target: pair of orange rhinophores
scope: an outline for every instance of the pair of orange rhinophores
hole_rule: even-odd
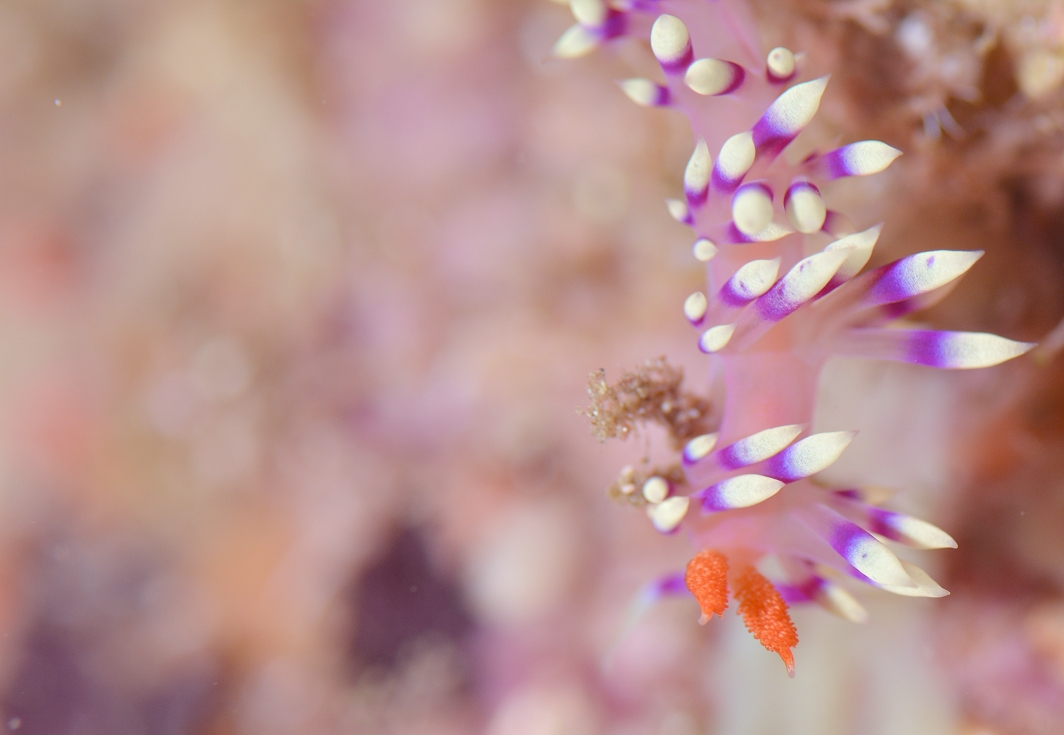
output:
[[[738,604],[738,614],[742,616],[747,629],[767,650],[777,653],[786,665],[789,676],[794,677],[794,658],[791,650],[798,642],[797,631],[789,615],[787,604],[770,581],[752,566],[746,565],[730,576],[735,590],[734,596]],[[722,617],[728,605],[729,589],[729,565],[726,556],[720,552],[706,549],[700,552],[687,565],[684,577],[685,584],[699,604],[702,614],[700,623],[706,624],[714,613]]]

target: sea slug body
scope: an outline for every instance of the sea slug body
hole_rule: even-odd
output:
[[[568,59],[629,37],[647,42],[662,71],[660,78],[621,81],[622,91],[638,105],[684,111],[694,126],[695,147],[682,178],[683,198],[668,200],[671,216],[695,230],[694,257],[707,265],[707,288],[686,298],[682,312],[697,331],[696,346],[718,364],[712,374],[723,376],[725,401],[717,424],[690,436],[672,432],[681,456],[674,480],[648,478],[641,497],[653,525],[665,534],[685,530],[697,550],[679,583],[657,584],[661,594],[689,590],[699,605],[703,623],[725,611],[731,598],[754,638],[781,657],[792,676],[797,636],[787,604],[813,603],[850,620],[863,621],[868,614],[844,586],[847,579],[904,596],[938,597],[947,593],[922,570],[896,557],[888,542],[926,549],[956,547],[950,535],[929,523],[869,503],[859,489],[825,487],[811,479],[838,459],[855,435],[852,430],[809,434],[820,369],[831,355],[849,355],[951,369],[984,368],[1020,356],[1035,345],[988,334],[896,328],[896,318],[938,302],[982,253],[943,251],[916,254],[862,274],[880,234],[881,224],[857,231],[845,216],[829,207],[831,181],[883,172],[901,152],[880,141],[859,141],[791,163],[781,153],[811,123],[828,88],[829,76],[804,79],[801,58],[782,46],[760,55],[738,30],[751,25],[739,2],[698,0],[605,2],[601,0],[570,0],[577,23],[559,39],[555,53]],[[745,129],[719,130],[712,111],[724,96],[745,112]],[[609,410],[594,404],[601,388],[591,392],[594,416]],[[772,556],[771,576],[757,566]]]

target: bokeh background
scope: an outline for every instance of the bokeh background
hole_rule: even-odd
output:
[[[0,5],[0,728],[35,735],[373,733],[525,735],[1056,734],[1064,731],[1064,367],[1054,356],[1064,336],[1051,331],[1064,310],[1064,5],[1056,0],[877,0],[753,2],[763,43],[806,51],[809,72],[834,74],[818,124],[823,137],[884,140],[907,152],[887,174],[856,188],[829,192],[861,226],[887,222],[875,263],[927,248],[984,249],[988,253],[952,297],[923,318],[937,325],[1048,341],[1038,353],[1001,368],[962,375],[849,362],[828,370],[819,422],[863,430],[837,471],[847,478],[895,486],[900,508],[919,511],[957,536],[962,548],[921,557],[953,595],[938,602],[866,596],[873,621],[857,627],[816,610],[798,610],[797,680],[747,636],[735,616],[700,629],[692,600],[667,600],[633,623],[628,606],[647,579],[680,568],[691,551],[682,537],[660,538],[638,512],[611,504],[603,492],[621,467],[661,448],[658,434],[600,446],[581,415],[588,372],[605,367],[608,378],[665,353],[697,389],[706,372],[679,306],[704,277],[690,254],[690,232],[668,218],[662,199],[676,194],[692,140],[682,116],[634,107],[612,82],[650,68],[645,47],[629,41],[577,62],[552,61],[550,46],[572,21],[567,7],[542,0],[5,0]]]

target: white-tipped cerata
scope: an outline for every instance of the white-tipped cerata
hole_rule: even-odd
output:
[[[947,533],[929,522],[904,514],[882,508],[860,500],[847,494],[836,493],[829,502],[831,506],[869,531],[883,537],[915,548],[928,549],[957,548],[956,541]]]
[[[753,141],[759,153],[770,156],[775,156],[801,132],[815,116],[829,77],[825,77],[792,86],[776,99],[752,129]]]
[[[851,622],[864,623],[868,621],[868,612],[854,596],[840,586],[824,580],[819,588],[813,601],[821,607]]]
[[[713,258],[718,252],[718,248],[713,242],[706,238],[700,238],[693,244],[692,251],[695,258],[701,262],[707,262]]]
[[[763,231],[771,222],[773,214],[773,202],[771,189],[757,181],[740,186],[735,193],[732,200],[732,218],[739,231],[746,235],[755,235]]]
[[[847,545],[840,554],[856,569],[870,579],[882,585],[889,585],[893,587],[908,587],[913,583],[901,563],[894,553],[881,542],[866,534],[865,536],[848,538]]]
[[[846,215],[834,210],[828,209],[823,228],[824,232],[837,238],[841,238],[856,233],[857,229]]]
[[[704,489],[696,494],[702,501],[702,511],[708,513],[754,506],[777,494],[785,484],[775,479],[755,474],[748,474],[729,478]]]
[[[671,216],[678,222],[689,225],[693,223],[693,217],[689,205],[684,201],[677,199],[666,199],[666,205]]]
[[[724,306],[735,307],[742,306],[759,297],[768,291],[776,281],[780,264],[782,259],[778,257],[770,260],[753,260],[740,267],[718,292],[717,298]]]
[[[730,340],[736,328],[736,324],[726,324],[717,326],[707,330],[703,333],[699,341],[699,349],[703,352],[709,354],[715,353],[725,348]]]
[[[663,478],[659,476],[652,476],[643,483],[642,490],[642,496],[649,502],[653,504],[657,504],[662,502],[668,497],[670,489],[667,481]]]
[[[753,140],[753,135],[748,131],[731,136],[723,145],[714,166],[711,178],[714,189],[727,193],[734,191],[752,166],[756,156],[756,150]]]
[[[712,159],[707,145],[704,139],[700,137],[693,153],[686,167],[683,178],[684,188],[689,204],[693,207],[697,207],[706,201],[712,168]]]
[[[756,301],[758,315],[766,321],[776,322],[792,313],[801,306],[814,298],[829,281],[849,255],[849,250],[840,250],[819,253],[804,259],[797,264],[767,292]]]
[[[835,462],[856,435],[854,431],[840,431],[815,434],[799,441],[769,460],[765,471],[767,475],[789,482],[813,475],[825,469]]]
[[[674,496],[667,499],[658,504],[650,506],[648,511],[652,524],[659,532],[670,533],[676,530],[682,522],[688,511],[690,503],[689,498],[684,496]]]
[[[798,232],[809,234],[820,231],[826,219],[826,207],[818,188],[810,182],[804,181],[797,181],[789,187],[784,199],[785,209],[790,222]]]
[[[700,292],[694,292],[685,300],[683,308],[685,316],[691,324],[697,327],[703,322],[708,308],[708,300],[704,293]]]
[[[832,179],[850,176],[860,176],[874,174],[885,170],[902,152],[882,142],[870,140],[853,143],[825,154],[820,162],[820,170]]]
[[[694,464],[700,461],[710,454],[714,448],[720,435],[716,433],[711,433],[698,436],[688,441],[685,446],[682,453],[682,457],[684,464]]]
[[[879,519],[881,523],[880,528],[887,532],[881,535],[917,548],[930,549],[957,548],[957,543],[948,533],[936,526],[924,520],[898,513],[885,512]]]
[[[595,49],[600,44],[600,37],[590,29],[580,24],[576,24],[567,29],[553,46],[553,55],[558,58],[569,59],[580,57],[586,55]]]
[[[842,490],[837,490],[832,494],[843,499],[855,500],[862,503],[878,505],[890,501],[896,493],[894,489],[873,485],[865,485],[858,487],[853,487]]]
[[[957,543],[949,534],[929,522],[903,514],[876,508],[870,515],[871,526],[870,530],[890,539],[917,548],[930,549],[957,548]]]
[[[949,595],[948,591],[943,588],[922,569],[910,563],[902,561],[901,565],[912,583],[912,586],[880,584],[881,588],[892,593],[903,596],[913,597],[939,598]]]
[[[900,561],[886,545],[876,539],[869,533],[831,509],[818,504],[795,511],[799,518],[815,533],[825,541],[860,574],[880,586],[910,587],[914,584],[903,567]]]
[[[688,66],[692,58],[692,52],[689,33],[687,27],[679,18],[663,13],[654,23],[651,32],[651,49],[658,61],[666,71],[677,71]]]
[[[570,0],[571,11],[578,22],[585,25],[595,27],[603,25],[606,19],[608,12],[608,8],[605,2],[601,0]]]
[[[692,63],[686,71],[684,80],[687,86],[700,95],[711,96],[729,94],[740,87],[745,77],[745,70],[735,63],[711,58],[703,58]]]
[[[983,255],[983,251],[954,251],[941,250],[920,253],[903,258],[870,273],[873,282],[862,302],[867,306],[875,306],[897,302],[924,294],[947,285],[967,272]]]
[[[870,258],[881,231],[882,223],[864,231],[852,234],[835,241],[824,247],[825,251],[831,250],[850,249],[850,254],[840,267],[829,283],[829,287],[834,288],[856,276],[867,263]]]
[[[628,98],[640,106],[649,107],[665,106],[670,102],[670,96],[668,88],[664,86],[643,78],[631,78],[619,82],[619,86]]]
[[[929,330],[858,328],[846,330],[838,345],[838,353],[862,358],[891,360],[946,369],[974,369],[994,366],[1024,354],[1033,348],[1035,344],[1015,341],[987,333],[952,332]]]
[[[788,49],[784,47],[776,47],[769,52],[766,62],[769,81],[777,82],[784,81],[791,78],[794,74],[796,69],[796,62],[794,54]]]
[[[791,444],[804,429],[803,425],[785,425],[764,430],[740,440],[718,451],[714,458],[715,463],[725,469],[739,469],[768,459],[778,454]]]

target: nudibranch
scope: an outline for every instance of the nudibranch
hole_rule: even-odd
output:
[[[938,597],[947,594],[924,570],[896,557],[888,542],[924,549],[957,547],[950,535],[930,523],[881,507],[874,490],[826,487],[813,478],[838,458],[856,434],[850,431],[810,433],[819,373],[828,357],[839,355],[899,361],[947,369],[983,368],[1020,356],[1034,346],[989,334],[905,328],[896,320],[940,301],[980,257],[980,252],[936,251],[916,254],[865,272],[882,226],[856,228],[844,214],[829,208],[822,193],[831,181],[883,172],[901,153],[882,141],[859,141],[791,163],[781,154],[815,117],[829,77],[803,80],[802,57],[782,47],[759,53],[744,6],[724,0],[570,0],[577,23],[556,42],[555,55],[571,59],[623,38],[644,39],[661,68],[659,79],[624,79],[620,89],[638,105],[681,110],[691,119],[696,145],[682,176],[682,196],[665,202],[670,215],[694,230],[693,256],[707,266],[707,288],[683,301],[684,317],[698,330],[697,347],[712,358],[720,385],[710,389],[724,403],[712,426],[697,427],[705,412],[710,398],[670,395],[651,412],[671,429],[680,453],[678,467],[648,476],[626,467],[613,491],[617,498],[645,507],[652,525],[663,534],[686,530],[698,550],[684,572],[654,583],[649,596],[689,590],[701,609],[703,623],[725,611],[731,598],[754,638],[781,657],[793,677],[797,635],[787,605],[812,602],[855,622],[866,618],[866,611],[842,583],[846,577],[903,596]],[[590,415],[599,423],[617,408],[617,394],[599,375],[592,375]],[[634,392],[649,406],[655,392]]]

